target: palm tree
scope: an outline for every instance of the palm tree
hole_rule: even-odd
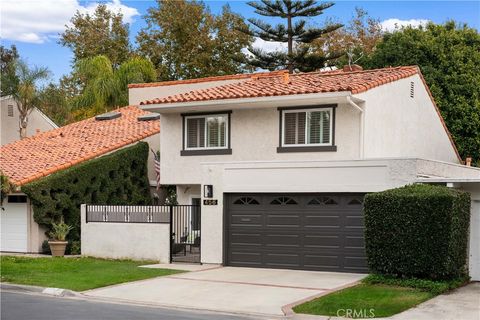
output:
[[[15,64],[15,73],[17,78],[17,82],[13,89],[12,96],[16,102],[19,113],[19,127],[20,139],[25,138],[27,133],[28,117],[32,111],[40,102],[41,93],[37,86],[39,81],[48,79],[50,73],[47,68],[34,66],[32,69],[23,61],[19,60]]]
[[[138,57],[134,57],[121,64],[118,69],[114,69],[111,62],[108,57],[101,55],[96,56],[79,60],[75,66],[75,72],[77,76],[83,84],[82,94],[76,98],[75,105],[76,108],[93,108],[96,113],[104,110],[107,111],[119,106],[123,106],[128,104],[128,83],[135,83],[150,82],[155,80],[156,74],[153,64],[148,60]]]

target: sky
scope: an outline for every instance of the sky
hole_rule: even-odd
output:
[[[95,1],[73,0],[0,0],[0,38],[1,44],[8,47],[15,43],[20,54],[29,64],[46,67],[52,72],[51,81],[57,81],[62,75],[70,73],[73,54],[70,50],[58,44],[59,34],[65,30],[65,26],[77,10],[81,12],[93,12],[99,2],[106,3],[111,10],[120,11],[124,14],[124,22],[130,23],[130,35],[131,41],[135,47],[135,36],[145,25],[143,18],[149,7],[156,6],[156,1],[150,0],[113,0]],[[310,25],[322,25],[327,17],[345,23],[353,17],[355,7],[360,7],[366,10],[371,17],[380,19],[384,30],[392,30],[396,25],[410,25],[417,26],[432,21],[436,23],[442,23],[450,19],[460,22],[466,23],[480,31],[480,0],[472,1],[335,1],[335,5],[327,10],[319,17],[307,18]],[[245,1],[211,1],[204,1],[213,13],[219,13],[225,4],[229,4],[232,11],[241,14],[244,18],[259,17]],[[254,45],[267,49],[276,47],[276,45],[257,41]]]

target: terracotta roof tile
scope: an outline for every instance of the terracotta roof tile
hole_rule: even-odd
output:
[[[170,103],[245,98],[289,95],[331,92],[349,91],[353,93],[360,93],[381,85],[419,73],[418,67],[414,66],[387,68],[372,70],[367,70],[348,72],[317,72],[293,74],[289,76],[289,80],[286,84],[282,75],[283,74],[275,73],[237,83],[227,84],[211,88],[194,90],[189,92],[145,101],[141,103],[141,105]]]
[[[67,125],[63,127],[38,134],[0,147],[0,170],[9,177],[11,182],[18,186],[25,184],[39,178],[102,155],[160,132],[160,120],[138,121],[137,116],[149,113],[134,106],[129,106],[116,110],[122,113],[121,117],[111,120],[97,121],[93,118],[88,119]]]
[[[272,74],[282,74],[288,72],[285,70],[278,70],[280,71],[266,72],[252,73],[240,74],[206,77],[202,78],[179,80],[167,81],[147,83],[143,83],[129,84],[127,88],[143,88],[150,87],[165,86],[186,84],[190,84],[208,82],[216,81],[237,80],[247,79],[254,78],[260,78],[266,76],[272,76]]]

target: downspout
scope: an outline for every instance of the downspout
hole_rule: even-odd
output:
[[[361,112],[360,121],[360,131],[359,146],[360,144],[359,151],[359,155],[360,159],[364,159],[364,122],[365,114],[364,109],[359,106],[352,100],[350,96],[347,96],[346,99],[349,104]]]

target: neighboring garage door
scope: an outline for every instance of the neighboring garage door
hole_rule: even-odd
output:
[[[4,210],[0,210],[0,251],[17,252],[27,252],[27,246],[28,216],[26,198],[25,196],[8,196],[3,205]]]
[[[364,243],[363,202],[363,194],[228,194],[226,198],[225,244],[226,252],[226,265],[234,266],[299,269],[310,270],[345,272],[367,272]]]

